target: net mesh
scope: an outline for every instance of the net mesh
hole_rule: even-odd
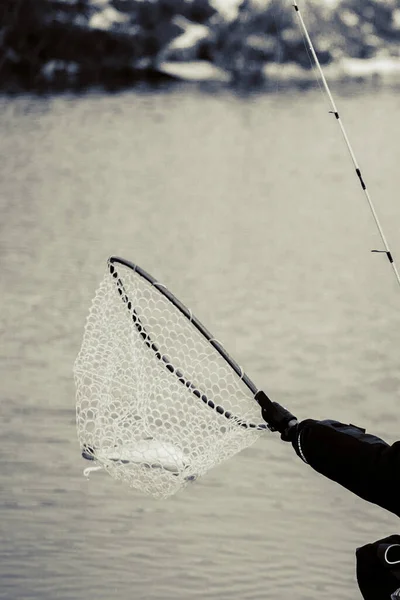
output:
[[[87,321],[82,346],[74,366],[74,373],[77,390],[77,430],[82,451],[115,478],[154,497],[168,497],[215,466],[256,441],[262,433],[261,427],[247,427],[243,423],[260,423],[260,410],[250,389],[207,339],[179,309],[160,292],[160,285],[149,282],[135,270],[123,264],[115,264],[107,270],[94,298]]]

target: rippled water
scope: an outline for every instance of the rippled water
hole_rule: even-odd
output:
[[[370,249],[382,247],[336,126],[319,91],[238,98],[226,92],[213,95],[192,88],[157,94],[90,95],[79,98],[1,100],[0,122],[1,232],[1,347],[0,598],[9,600],[166,599],[273,600],[353,599],[358,596],[354,580],[354,550],[358,546],[397,531],[394,518],[352,496],[304,466],[276,436],[270,435],[166,502],[151,500],[99,474],[85,481],[75,431],[72,365],[79,348],[88,307],[109,255],[118,254],[136,262],[169,286],[220,339],[258,385],[302,417],[329,417],[356,422],[394,442],[399,429],[399,291],[384,255],[370,254]],[[360,88],[340,92],[338,102],[395,255],[400,255],[400,208],[397,190],[400,128],[398,95],[392,91]]]

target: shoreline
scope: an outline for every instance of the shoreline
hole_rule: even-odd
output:
[[[164,61],[152,69],[135,69],[109,72],[103,81],[95,80],[91,81],[89,77],[78,78],[69,76],[68,68],[59,76],[52,80],[42,81],[32,85],[24,85],[14,79],[3,84],[0,95],[5,96],[16,96],[28,93],[40,96],[56,95],[65,93],[82,94],[98,91],[105,93],[114,93],[147,89],[161,90],[176,85],[197,85],[210,86],[214,89],[235,89],[248,92],[273,92],[277,85],[281,89],[292,89],[317,86],[319,81],[315,68],[306,69],[295,63],[280,64],[271,62],[264,65],[261,69],[262,78],[256,85],[236,84],[232,82],[231,73],[209,62],[196,60],[198,61]],[[360,59],[344,58],[323,67],[324,73],[331,84],[351,84],[368,83],[384,87],[400,86],[400,58],[388,57],[378,57],[369,59]]]
[[[390,85],[400,83],[400,58],[381,57],[368,59],[342,59],[323,68],[325,74],[331,81],[336,83],[356,81],[372,81]],[[161,72],[186,82],[207,83],[217,82],[222,84],[231,82],[229,73],[205,61],[177,62],[179,61],[162,63],[160,67]],[[264,85],[280,83],[291,85],[301,85],[312,84],[316,82],[316,74],[314,69],[305,69],[294,63],[279,64],[275,63],[267,63],[261,70],[264,77]]]

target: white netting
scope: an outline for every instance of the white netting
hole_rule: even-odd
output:
[[[75,363],[74,372],[77,389],[77,429],[82,450],[117,479],[156,497],[168,497],[217,464],[229,458],[258,439],[263,430],[243,426],[243,422],[257,424],[262,421],[260,410],[250,390],[227,362],[181,311],[153,285],[131,268],[115,262],[114,278],[108,269],[93,301],[87,322],[82,346]],[[210,405],[231,412],[236,417],[228,418]]]

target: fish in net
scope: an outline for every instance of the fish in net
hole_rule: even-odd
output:
[[[74,365],[77,431],[83,457],[94,462],[86,473],[103,468],[113,477],[154,497],[166,498],[256,441],[268,427],[262,421],[260,408],[254,398],[257,388],[225,350],[183,304],[164,286],[138,266],[122,258],[112,257],[108,262],[104,277],[94,297],[86,325],[82,345]]]

